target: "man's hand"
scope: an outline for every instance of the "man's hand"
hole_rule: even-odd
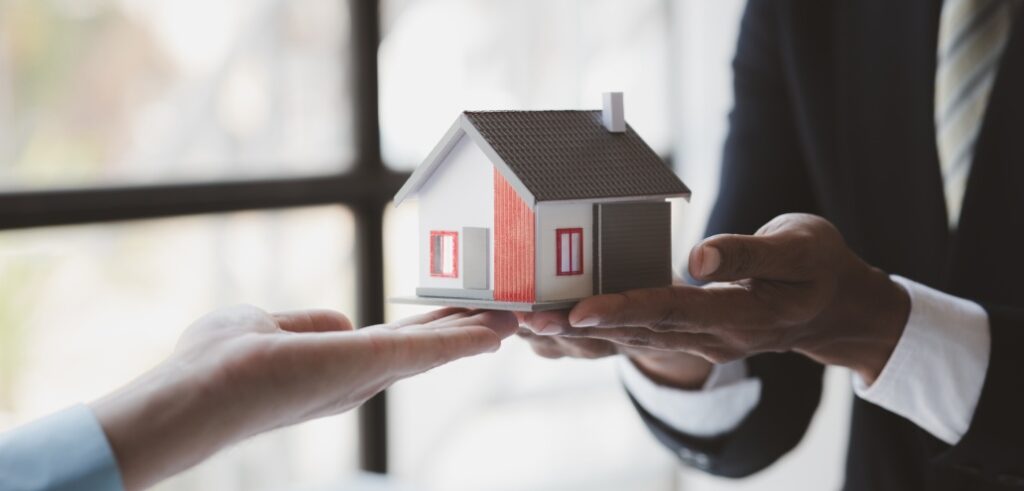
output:
[[[778,216],[753,236],[721,235],[708,238],[691,251],[689,265],[691,275],[701,280],[721,282],[704,287],[679,286],[636,290],[618,294],[596,296],[582,301],[568,315],[574,335],[607,340],[621,345],[690,353],[720,363],[767,351],[798,351],[822,363],[850,367],[871,384],[884,366],[902,332],[909,313],[909,296],[881,270],[870,267],[848,249],[838,231],[823,218],[802,213]]]
[[[119,463],[126,489],[141,489],[197,463],[229,444],[268,430],[350,410],[398,380],[463,357],[497,350],[502,339],[514,333],[517,320],[509,313],[445,309],[390,324],[355,330],[344,315],[331,311],[308,311],[268,314],[251,306],[219,310],[200,319],[183,334],[172,357],[125,388],[90,405],[107,435]]]
[[[698,389],[703,386],[711,370],[711,364],[702,358],[685,353],[628,346],[601,339],[563,335],[558,334],[573,332],[568,320],[568,311],[542,312],[517,314],[521,324],[527,327],[519,329],[518,335],[527,341],[538,355],[554,359],[565,357],[592,359],[621,354],[630,358],[637,368],[655,382],[664,385],[687,390]]]

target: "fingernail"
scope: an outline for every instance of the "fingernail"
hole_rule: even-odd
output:
[[[586,317],[576,322],[571,323],[575,327],[593,327],[597,326],[600,322],[599,318],[595,316],[589,316],[591,317]]]
[[[701,277],[707,277],[715,272],[720,267],[721,261],[721,253],[717,248],[710,246],[702,246],[701,255],[701,267],[699,272]]]
[[[561,326],[554,322],[549,322],[536,326],[535,332],[540,335],[548,335],[557,334],[561,332],[562,330]]]

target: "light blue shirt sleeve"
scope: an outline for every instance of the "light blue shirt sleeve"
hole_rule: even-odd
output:
[[[0,434],[0,491],[123,491],[122,479],[113,452],[99,423],[89,408],[83,405],[78,405],[22,426]]]

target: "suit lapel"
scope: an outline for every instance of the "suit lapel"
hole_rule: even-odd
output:
[[[868,261],[888,271],[908,276],[932,285],[942,285],[944,278],[948,238],[933,119],[935,59],[940,4],[933,0],[836,2],[837,54],[834,64],[837,75],[836,105],[837,145],[834,157],[845,182],[836,182],[836,189],[854,193],[850,199],[856,224],[852,240],[857,241],[856,248]]]

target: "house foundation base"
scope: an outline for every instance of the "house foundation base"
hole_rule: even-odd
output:
[[[513,302],[490,300],[458,298],[428,297],[394,297],[389,299],[390,303],[424,305],[430,305],[478,309],[508,311],[532,312],[571,309],[579,300],[571,300],[533,303]]]

